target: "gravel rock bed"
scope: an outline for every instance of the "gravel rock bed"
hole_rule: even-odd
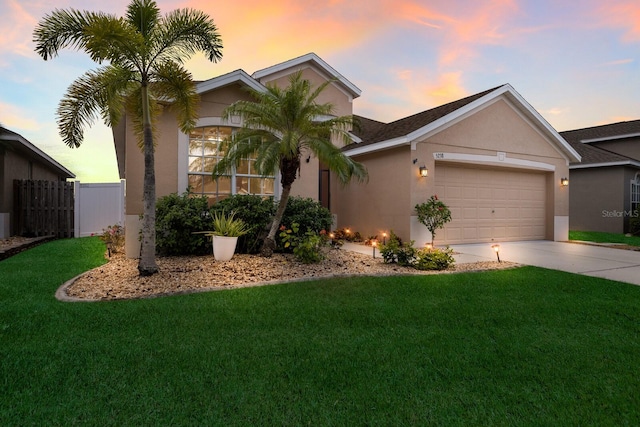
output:
[[[372,276],[391,275],[442,274],[467,271],[476,271],[511,268],[518,264],[506,262],[499,263],[494,261],[454,265],[452,269],[442,272],[425,272],[392,264],[384,264],[381,259],[358,253],[341,250],[332,250],[327,253],[327,258],[319,264],[305,264],[297,262],[290,254],[274,254],[270,259],[254,255],[236,254],[231,261],[223,262],[215,261],[212,255],[196,257],[158,257],[157,262],[161,272],[149,277],[139,277],[137,268],[138,260],[128,259],[121,255],[112,256],[108,263],[86,273],[64,285],[57,294],[58,298],[70,300],[108,300],[142,298],[225,289],[340,276],[368,275]]]

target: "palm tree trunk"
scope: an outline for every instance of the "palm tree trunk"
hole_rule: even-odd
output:
[[[140,276],[149,276],[158,272],[158,267],[155,258],[155,210],[156,198],[153,136],[150,117],[147,87],[143,82],[142,91],[143,103],[143,138],[144,160],[143,203],[142,239],[141,244],[141,250],[138,268]]]
[[[283,185],[281,197],[268,234],[263,243],[261,250],[261,255],[265,257],[271,257],[276,247],[275,237],[283,217],[287,204],[291,188],[291,184]]]

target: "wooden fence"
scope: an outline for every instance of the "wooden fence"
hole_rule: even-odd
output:
[[[54,236],[58,238],[69,238],[74,236],[74,184],[70,182],[54,181],[14,180],[14,234],[29,236]]]

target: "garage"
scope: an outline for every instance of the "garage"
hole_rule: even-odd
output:
[[[502,168],[482,168],[436,162],[435,185],[436,193],[441,200],[448,205],[452,213],[452,221],[437,233],[437,240],[442,243],[451,244],[545,239],[546,231],[546,173],[536,171]]]

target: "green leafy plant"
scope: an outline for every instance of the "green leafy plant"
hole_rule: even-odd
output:
[[[236,253],[257,253],[264,238],[268,231],[268,226],[275,211],[275,205],[272,197],[264,197],[256,195],[233,195],[218,202],[213,205],[210,210],[212,216],[218,213],[225,212],[234,212],[235,218],[243,220],[247,224],[252,227],[246,233],[238,238]]]
[[[333,231],[335,241],[336,240],[344,240],[350,242],[359,242],[363,241],[362,237],[359,231],[354,231],[349,228],[343,227]]]
[[[210,236],[239,237],[249,232],[250,228],[244,221],[238,218],[235,218],[235,212],[227,215],[224,212],[220,213],[214,213],[212,221],[213,227],[213,231],[204,231],[200,233]]]
[[[156,248],[158,253],[165,256],[178,255],[200,255],[208,253],[210,246],[205,236],[193,233],[202,230],[212,229],[212,219],[208,209],[208,201],[206,197],[193,195],[185,192],[181,195],[175,193],[159,198],[156,207]]]
[[[436,230],[443,228],[445,224],[451,220],[451,213],[447,205],[438,199],[437,195],[432,195],[427,202],[414,206],[418,216],[418,220],[421,224],[425,225],[432,235],[431,245],[433,246]]]
[[[636,216],[629,219],[629,233],[636,236],[640,236],[640,218]]]
[[[101,240],[110,246],[110,253],[117,253],[122,252],[124,248],[125,236],[124,227],[118,224],[113,225],[109,225],[105,230],[104,228],[102,234],[98,236]]]
[[[387,243],[380,246],[380,253],[385,263],[396,263],[401,266],[412,266],[415,261],[415,248],[413,248],[414,241],[404,242],[391,230]]]
[[[297,223],[302,231],[311,230],[317,233],[323,230],[330,230],[333,220],[331,212],[326,208],[321,205],[318,201],[313,199],[295,196],[289,198],[282,220],[282,224],[290,224]]]
[[[453,250],[449,248],[444,249],[422,248],[415,251],[415,260],[412,266],[419,270],[446,270],[455,263],[455,259],[453,257]]]
[[[285,250],[291,250],[298,261],[305,263],[316,263],[321,261],[326,258],[323,249],[326,245],[328,240],[326,231],[322,230],[318,233],[312,230],[308,230],[302,235],[300,235],[300,227],[298,223],[293,223],[290,229],[281,225],[279,235],[282,246]]]

